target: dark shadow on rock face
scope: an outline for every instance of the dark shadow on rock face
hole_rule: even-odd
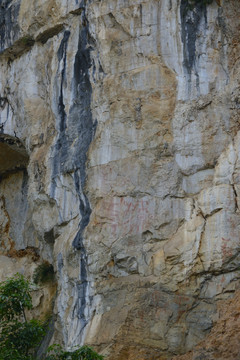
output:
[[[19,139],[5,134],[0,134],[0,174],[1,176],[7,173],[12,172],[18,170],[25,169],[27,165],[28,161],[28,155],[25,148]]]
[[[207,27],[207,13],[206,4],[203,2],[197,2],[193,9],[189,8],[189,4],[188,0],[181,0],[180,10],[181,24],[181,37],[183,45],[183,64],[184,68],[188,81],[189,91],[191,86],[191,76],[193,71],[197,79],[196,87],[199,88],[199,78],[197,66],[196,61],[196,45],[197,39],[200,35],[199,31],[202,20],[204,20],[205,28]]]
[[[0,238],[3,239],[2,246],[5,251],[9,251],[9,244],[10,238],[15,250],[25,249],[28,245],[25,240],[30,237],[24,233],[28,232],[26,223],[28,214],[28,201],[27,197],[28,191],[28,180],[27,167],[29,159],[27,152],[23,144],[19,138],[7,134],[1,133],[0,136],[0,196],[2,200],[2,211],[7,221],[7,226],[4,227],[4,220],[0,227]]]

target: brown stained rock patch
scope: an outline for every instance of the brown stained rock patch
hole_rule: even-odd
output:
[[[236,63],[239,59],[240,39],[239,40],[240,22],[239,24],[240,11],[239,2],[235,0],[231,0],[227,2],[225,2],[223,9],[223,18],[225,23],[223,23],[227,29],[230,28],[231,30],[231,40],[229,48],[229,66],[231,70],[236,64]]]
[[[10,245],[11,241],[9,236],[10,226],[10,218],[5,206],[5,198],[3,195],[0,199],[0,210],[1,212],[0,229],[1,243],[0,243],[2,251],[0,252],[6,252]]]
[[[28,247],[24,249],[17,250],[14,248],[14,244],[12,241],[11,248],[8,253],[8,257],[15,258],[17,259],[18,258],[28,257],[32,259],[32,261],[36,262],[40,257],[36,248],[32,247]]]
[[[233,298],[227,301],[221,301],[218,308],[219,314],[219,318],[213,327],[210,333],[204,341],[203,341],[190,352],[184,355],[178,356],[173,357],[172,360],[234,360],[240,360],[240,290],[238,290]]]
[[[11,224],[11,220],[7,210],[6,211],[5,202],[5,198],[3,195],[0,199],[1,207],[0,205],[0,210],[3,215],[3,219],[1,221],[0,228],[1,244],[0,242],[1,247],[0,254],[7,255],[8,257],[17,259],[18,258],[28,257],[32,259],[35,263],[39,258],[38,252],[36,248],[32,247],[28,247],[24,249],[16,250],[15,247],[15,243],[10,237],[9,233]]]
[[[5,222],[4,227],[3,232],[7,234],[9,233],[10,223],[10,218],[5,206],[5,198],[3,195],[0,199],[0,200],[2,204],[2,206],[0,208],[2,212],[3,213],[6,220],[6,224]]]

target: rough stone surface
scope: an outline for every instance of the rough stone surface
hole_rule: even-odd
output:
[[[35,293],[35,312],[43,317],[50,311],[54,318],[54,332],[51,341],[63,343],[66,348],[85,343],[90,344],[110,360],[146,360],[169,359],[190,350],[207,336],[220,313],[219,303],[233,296],[239,286],[240,170],[240,92],[239,25],[240,9],[238,0],[214,1],[209,5],[198,5],[192,10],[187,9],[187,1],[154,0],[1,0],[0,6],[0,216],[1,268],[11,276],[17,271],[31,277],[36,267],[44,260],[53,264],[57,279],[57,293],[55,298],[55,284],[49,284]]]
[[[215,320],[214,325],[208,337],[202,342],[192,351],[184,355],[180,356],[173,357],[172,360],[189,360],[206,359],[211,360],[220,359],[224,360],[225,359],[234,360],[239,359],[240,355],[239,341],[240,339],[240,317],[239,298],[240,294],[238,289],[233,299],[226,301],[221,301],[218,305],[218,314],[219,318]]]

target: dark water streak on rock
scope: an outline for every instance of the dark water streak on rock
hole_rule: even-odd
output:
[[[80,337],[88,321],[85,312],[87,304],[87,300],[91,303],[91,299],[86,292],[89,285],[87,273],[87,255],[84,243],[83,233],[90,220],[91,210],[90,204],[84,190],[86,181],[86,170],[87,152],[95,134],[97,123],[93,121],[91,109],[92,86],[91,85],[89,71],[92,65],[90,53],[94,46],[94,42],[89,33],[87,20],[84,11],[81,16],[83,25],[80,31],[78,49],[75,59],[74,68],[74,78],[73,89],[75,101],[73,106],[70,110],[70,117],[77,118],[78,122],[79,136],[78,140],[79,144],[78,147],[79,151],[76,160],[77,168],[74,174],[75,185],[79,198],[79,208],[81,216],[81,220],[79,226],[79,230],[73,242],[73,247],[80,251],[80,283],[77,285],[78,299],[74,307],[73,317],[78,316],[81,326]]]
[[[181,28],[181,38],[183,45],[183,66],[185,70],[188,83],[188,90],[190,93],[191,87],[191,77],[193,70],[196,77],[196,85],[199,89],[199,78],[197,66],[196,61],[196,42],[199,35],[199,28],[203,17],[207,25],[207,13],[206,4],[200,3],[196,3],[193,9],[189,8],[188,0],[181,0],[180,8]]]
[[[80,252],[80,273],[79,282],[76,286],[78,295],[77,300],[73,308],[73,318],[78,318],[80,322],[80,336],[87,323],[86,308],[91,300],[87,293],[87,289],[89,284],[87,273],[87,254],[84,245],[83,233],[90,220],[91,210],[90,204],[85,192],[87,152],[95,134],[97,122],[93,120],[91,109],[92,89],[90,78],[90,70],[92,67],[92,62],[90,54],[95,45],[89,33],[89,27],[83,6],[80,16],[81,25],[79,34],[78,47],[75,57],[71,87],[71,91],[73,96],[72,105],[69,110],[69,114],[66,114],[64,102],[64,87],[66,80],[67,52],[68,42],[70,35],[70,31],[65,31],[57,53],[59,65],[56,80],[58,92],[56,96],[58,100],[58,138],[54,150],[51,197],[55,197],[56,179],[61,175],[68,174],[73,174],[76,192],[79,199],[79,210],[81,218],[78,231],[73,241],[73,247]]]

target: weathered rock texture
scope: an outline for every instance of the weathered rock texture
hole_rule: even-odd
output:
[[[22,270],[28,277],[43,260],[53,263],[59,285],[55,296],[55,284],[41,288],[36,296],[36,311],[43,316],[52,311],[54,315],[55,329],[51,342],[62,341],[67,348],[78,344],[89,343],[111,360],[140,360],[171,359],[174,355],[186,353],[207,336],[218,314],[218,302],[231,297],[239,286],[240,242],[239,238],[240,216],[240,157],[240,79],[239,0],[214,1],[211,5],[197,5],[192,11],[188,9],[186,0],[0,0],[0,6],[0,107],[0,138],[1,160],[0,206],[1,268],[6,276]]]
[[[222,301],[218,304],[218,308],[219,318],[214,325],[208,337],[201,343],[197,345],[195,349],[187,354],[181,356],[177,356],[172,359],[175,360],[198,360],[205,359],[209,360],[222,359],[235,360],[240,358],[240,350],[239,346],[240,336],[240,295],[239,289],[233,299],[226,301]]]

